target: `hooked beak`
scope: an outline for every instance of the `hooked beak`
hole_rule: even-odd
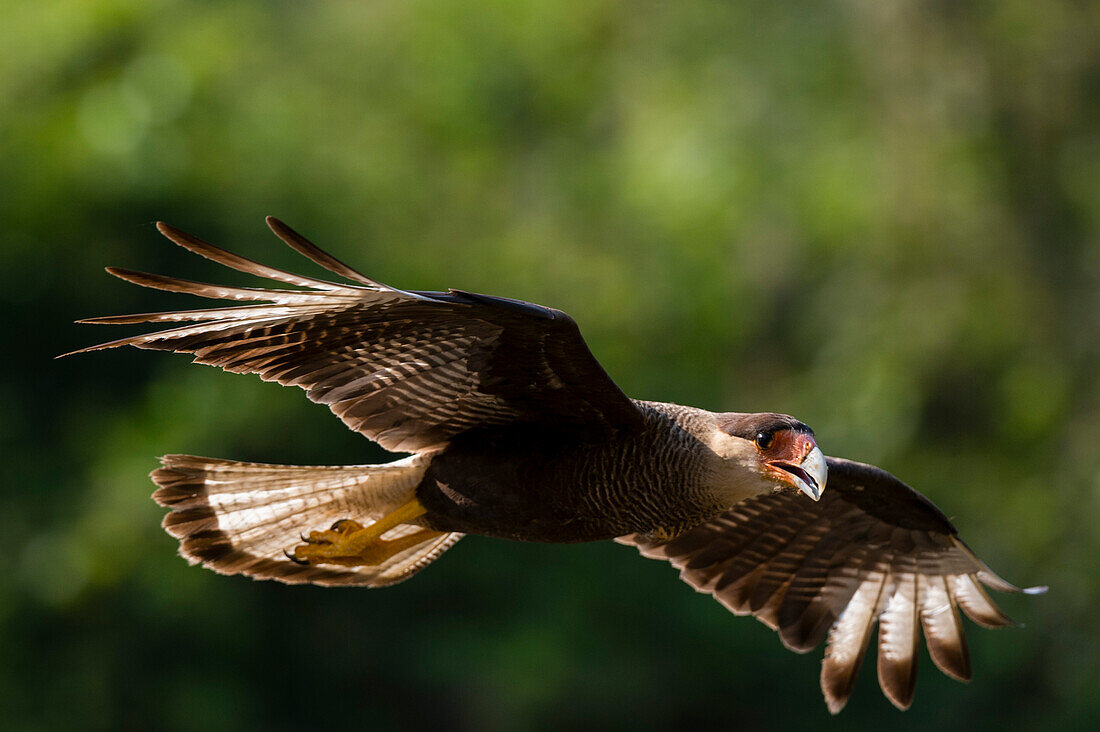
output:
[[[819,500],[827,482],[827,467],[824,455],[816,445],[811,442],[805,445],[802,459],[797,465],[784,460],[774,460],[766,462],[779,480],[795,488],[815,501]]]

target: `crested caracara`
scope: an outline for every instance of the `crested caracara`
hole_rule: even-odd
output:
[[[195,361],[305,389],[310,400],[327,405],[347,426],[389,450],[413,454],[389,464],[323,467],[260,464],[168,454],[153,474],[156,501],[170,510],[163,523],[187,559],[218,572],[299,584],[383,586],[403,581],[429,564],[467,533],[543,543],[616,540],[678,568],[682,579],[738,614],[750,614],[775,630],[786,647],[803,653],[827,641],[820,682],[828,708],[837,713],[847,700],[877,621],[878,680],[888,699],[903,710],[911,704],[921,629],[934,663],[951,678],[969,680],[971,671],[959,610],[987,628],[1012,624],[982,589],[1019,590],[992,572],[958,537],[955,527],[930,501],[878,467],[823,455],[810,428],[792,417],[771,413],[726,413],[627,398],[595,360],[571,317],[553,308],[462,291],[405,291],[372,280],[332,257],[274,218],[267,219],[273,233],[304,256],[349,281],[340,284],[282,271],[227,252],[162,223],[160,233],[186,249],[234,269],[289,285],[295,289],[220,286],[114,268],[109,273],[142,286],[244,303],[205,309],[94,318],[80,322],[169,324],[169,328],[86,348],[79,352],[122,346],[191,353]]]

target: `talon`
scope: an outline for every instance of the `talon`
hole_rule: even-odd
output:
[[[329,531],[344,534],[349,533],[363,528],[362,524],[354,520],[345,518],[338,520],[332,524]]]
[[[337,520],[328,531],[311,531],[308,536],[301,534],[302,543],[294,548],[292,557],[288,552],[288,558],[297,563],[310,565],[331,564],[342,566],[376,566],[398,553],[441,535],[425,527],[391,540],[381,539],[392,528],[418,518],[425,513],[425,509],[414,499],[366,527],[352,519]]]
[[[287,550],[283,549],[284,554],[288,560],[296,564],[304,566],[309,566],[310,563],[291,554]]]

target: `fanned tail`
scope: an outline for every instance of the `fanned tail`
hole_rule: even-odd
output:
[[[385,586],[405,580],[438,557],[464,535],[460,533],[434,534],[432,538],[400,552],[373,566],[349,567],[302,565],[291,560],[286,553],[301,542],[301,534],[327,529],[337,520],[350,519],[369,525],[411,498],[431,459],[431,455],[417,455],[384,465],[340,466],[290,466],[240,462],[184,455],[168,455],[150,476],[159,487],[152,497],[161,505],[171,509],[162,526],[180,541],[180,554],[194,564],[199,563],[222,574],[242,574],[258,579],[271,579],[290,584],[312,583],[322,585]],[[419,526],[401,525],[386,533],[388,539],[419,531]]]

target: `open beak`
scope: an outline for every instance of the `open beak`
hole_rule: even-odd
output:
[[[767,461],[767,465],[778,480],[791,486],[815,500],[819,500],[827,482],[827,467],[824,455],[809,436],[801,436],[803,440],[798,440],[792,451],[787,456]],[[801,456],[792,460],[797,455]]]

